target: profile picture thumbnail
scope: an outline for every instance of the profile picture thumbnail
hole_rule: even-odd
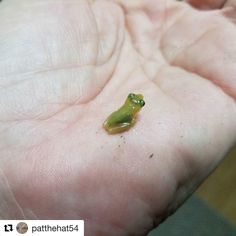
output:
[[[28,225],[26,223],[22,222],[21,222],[17,224],[16,229],[19,234],[25,234],[28,230]]]

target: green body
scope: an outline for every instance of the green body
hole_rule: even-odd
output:
[[[109,134],[121,133],[127,130],[134,125],[136,120],[135,119],[136,114],[138,113],[145,104],[143,97],[141,94],[137,94],[130,93],[132,94],[129,94],[123,106],[109,116],[104,123],[103,126]]]

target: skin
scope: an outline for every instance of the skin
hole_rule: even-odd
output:
[[[143,95],[139,94],[135,94],[131,93],[132,94],[129,94],[123,106],[116,111],[111,114],[106,120],[103,125],[105,129],[109,134],[113,134],[120,133],[126,131],[132,127],[136,122],[135,116],[141,109],[145,104],[144,100],[143,99]]]
[[[192,8],[188,3],[171,1],[152,0],[138,1],[101,1],[69,0],[46,0],[42,1],[30,0],[3,0],[0,5],[0,218],[8,219],[84,219],[86,235],[113,236],[144,235],[177,209],[218,164],[236,141],[236,85],[235,81],[236,67],[236,28],[234,22],[236,15],[232,8],[234,0],[218,6],[227,6],[213,11],[203,11]],[[133,128],[121,135],[109,135],[101,126],[110,111],[119,106],[130,91],[137,91],[145,96],[145,112],[140,113],[140,119]],[[200,0],[195,3],[200,5],[204,0]]]

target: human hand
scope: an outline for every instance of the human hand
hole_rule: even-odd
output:
[[[171,1],[120,1],[48,0],[42,1],[18,0],[7,0],[0,4],[0,158],[0,200],[0,216],[4,219],[85,219],[86,235],[144,235],[174,211],[196,188],[203,179],[213,170],[236,140],[236,114],[235,49],[236,32],[235,25],[225,15],[235,16],[233,10],[229,7],[215,11],[202,12],[191,8],[188,4]],[[146,104],[139,114],[137,124],[127,132],[117,135],[108,135],[101,126],[109,114],[118,108],[130,92],[143,93]]]

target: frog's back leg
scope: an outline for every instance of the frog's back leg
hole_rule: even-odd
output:
[[[109,134],[114,134],[123,132],[127,130],[132,127],[135,122],[133,121],[130,123],[124,123],[118,124],[114,127],[105,127],[105,128]]]

